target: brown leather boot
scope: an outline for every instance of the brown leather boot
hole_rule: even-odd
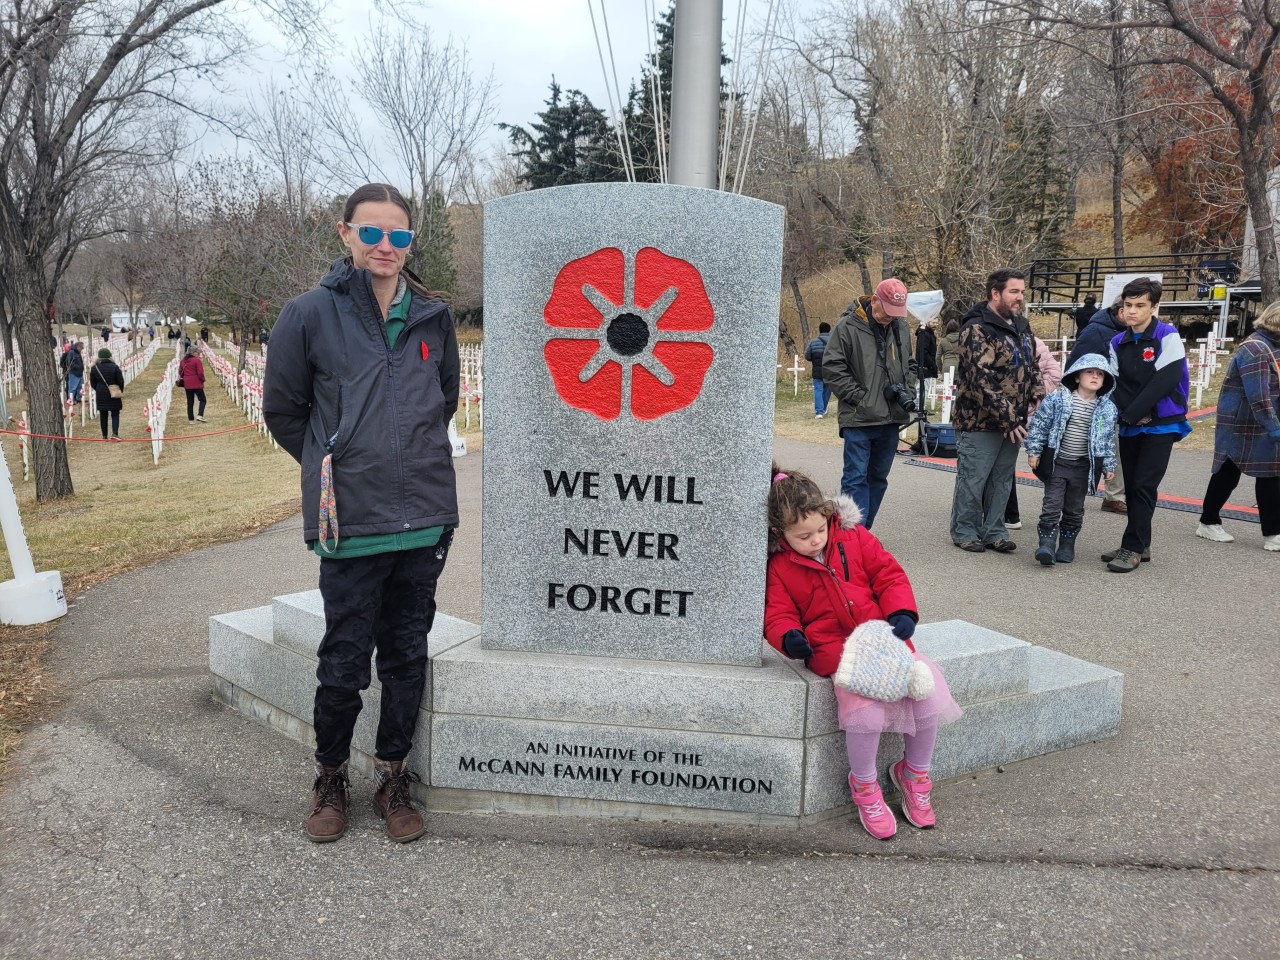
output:
[[[347,762],[335,767],[316,764],[317,775],[313,788],[309,813],[305,823],[306,834],[311,841],[319,843],[335,841],[345,833],[348,789]]]
[[[418,839],[426,831],[422,815],[412,804],[410,796],[410,783],[420,779],[408,769],[406,761],[387,761],[375,759],[374,771],[377,787],[374,797],[374,802],[380,816],[384,820],[388,836],[394,841],[403,843]]]

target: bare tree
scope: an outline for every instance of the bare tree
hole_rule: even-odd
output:
[[[1049,23],[1080,31],[1133,31],[1142,37],[1141,54],[1132,59],[1134,65],[1173,66],[1185,71],[1230,117],[1240,156],[1244,190],[1252,220],[1258,255],[1263,302],[1280,299],[1280,259],[1266,183],[1277,151],[1276,115],[1280,102],[1280,67],[1277,63],[1277,49],[1280,44],[1280,0],[1133,0],[1122,18],[1079,0],[981,0],[985,6],[1003,11],[1007,28],[1023,33]]]
[[[157,133],[169,127],[175,108],[189,108],[182,81],[195,70],[217,71],[248,46],[243,29],[217,11],[227,0],[131,0],[107,5],[91,0],[40,0],[9,6],[0,28],[0,251],[29,395],[33,433],[59,434],[61,421],[57,374],[46,315],[61,276],[93,220],[85,200],[117,177],[163,160],[173,146]],[[74,493],[64,443],[36,438],[32,444],[37,499],[46,500]],[[313,29],[316,19],[310,0],[278,0],[259,4],[297,30]]]
[[[380,20],[369,38],[355,47],[365,75],[356,95],[327,67],[317,68],[304,95],[328,143],[325,155],[340,180],[350,185],[360,181],[409,182],[416,239],[408,261],[412,267],[420,267],[437,238],[441,218],[433,215],[433,204],[461,197],[475,150],[496,116],[492,74],[480,80],[473,75],[467,47],[449,38],[440,46],[428,28],[405,29],[400,19]]]
[[[828,198],[828,207],[882,251],[882,274],[919,279],[942,288],[953,305],[980,295],[981,278],[997,263],[1019,263],[1058,252],[1069,207],[1069,176],[1061,156],[1061,139],[1053,107],[1064,86],[1064,57],[1050,41],[1051,26],[1013,42],[990,16],[960,0],[845,0],[829,5],[807,36],[793,38],[795,49],[827,79],[834,105],[848,111],[857,129],[857,144],[848,159],[847,192],[840,205]]]

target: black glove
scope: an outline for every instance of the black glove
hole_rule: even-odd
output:
[[[912,616],[906,613],[895,613],[886,619],[892,628],[894,635],[903,640],[909,640],[915,632],[916,622]]]
[[[813,655],[813,651],[804,633],[796,628],[786,632],[782,639],[783,652],[790,658],[808,661]]]

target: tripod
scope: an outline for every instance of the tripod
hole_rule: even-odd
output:
[[[909,454],[917,451],[927,457],[935,455],[942,438],[935,439],[932,451],[929,446],[927,426],[928,422],[928,412],[926,404],[925,383],[925,378],[918,378],[917,405],[913,417],[900,427],[900,434],[914,424],[917,429],[917,442],[902,453]]]

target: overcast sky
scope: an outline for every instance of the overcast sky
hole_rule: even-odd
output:
[[[422,3],[417,19],[432,31],[435,43],[441,47],[449,36],[467,44],[473,76],[482,77],[493,71],[498,121],[527,126],[544,107],[553,74],[563,89],[580,89],[599,107],[613,116],[592,22],[591,11],[603,45],[606,19],[619,83],[623,97],[632,80],[638,80],[650,44],[655,42],[646,0],[604,0],[601,14],[601,0],[452,0]],[[723,0],[725,53],[733,55],[740,5],[745,4],[747,39],[742,61],[753,61],[759,43],[750,38],[758,36],[769,6],[768,0]],[[325,8],[339,38],[364,36],[377,9],[364,0],[334,0]],[[266,57],[259,71],[230,81],[236,86],[252,88],[288,66]],[[334,62],[335,72],[358,80],[358,63]],[[815,8],[822,0],[788,0],[791,7]],[[505,136],[495,128],[489,143],[505,143]],[[669,0],[658,0],[653,4],[660,15],[667,8]],[[749,76],[739,79],[739,89],[749,85]],[[213,143],[204,144],[209,153],[220,149]],[[282,51],[274,59],[284,61],[288,56]]]

